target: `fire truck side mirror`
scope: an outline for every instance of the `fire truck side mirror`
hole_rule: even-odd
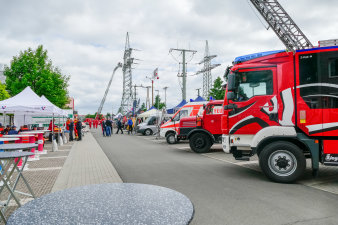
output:
[[[228,75],[228,80],[227,87],[228,91],[234,91],[235,89],[235,73],[232,73]]]
[[[235,93],[233,92],[227,92],[227,100],[234,100],[235,98]]]

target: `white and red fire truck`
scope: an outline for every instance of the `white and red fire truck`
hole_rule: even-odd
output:
[[[320,47],[316,47],[289,52],[285,51],[259,53],[236,58],[227,76],[228,80],[224,103],[224,114],[222,118],[222,140],[223,150],[227,153],[232,153],[237,160],[247,160],[256,153],[259,158],[259,163],[262,170],[267,177],[276,182],[293,182],[302,175],[306,167],[306,158],[311,158],[313,173],[317,174],[319,163],[326,165],[338,165],[338,46],[329,46],[335,45],[333,41],[322,41]]]

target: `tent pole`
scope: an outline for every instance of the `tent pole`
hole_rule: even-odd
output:
[[[6,125],[6,113],[5,110],[3,116],[4,114],[4,128]]]

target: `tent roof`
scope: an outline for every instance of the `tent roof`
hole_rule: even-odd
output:
[[[156,110],[158,109],[154,106],[152,106],[152,107],[147,110],[147,111],[155,109]]]
[[[151,109],[150,109],[147,111],[138,115],[138,117],[142,117],[144,118],[154,115],[158,113],[161,114],[161,111],[160,111],[155,108]]]
[[[193,101],[195,102],[206,101],[203,97],[199,96]]]
[[[174,111],[176,111],[187,103],[186,100],[182,100],[178,105],[172,108],[167,110],[167,114],[172,114],[176,112]]]
[[[13,113],[17,115],[21,114],[30,115],[50,115],[54,114],[59,115],[66,115],[67,113],[53,104],[46,98],[44,96],[40,97],[28,86],[22,91],[18,94],[6,100],[0,101],[0,112]]]
[[[8,99],[1,101],[0,102],[0,112],[15,113],[36,114],[50,114],[51,107],[47,105],[46,104],[28,85],[23,91],[16,95]]]
[[[48,106],[49,106],[52,111],[52,113],[61,115],[68,116],[68,113],[65,111],[56,106],[52,103],[43,95],[41,97],[42,102]]]

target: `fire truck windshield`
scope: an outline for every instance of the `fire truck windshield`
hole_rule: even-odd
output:
[[[261,71],[240,72],[236,73],[235,84],[235,101],[244,101],[249,99],[254,96],[263,95],[271,95],[273,92],[272,71],[268,70],[259,70]]]

